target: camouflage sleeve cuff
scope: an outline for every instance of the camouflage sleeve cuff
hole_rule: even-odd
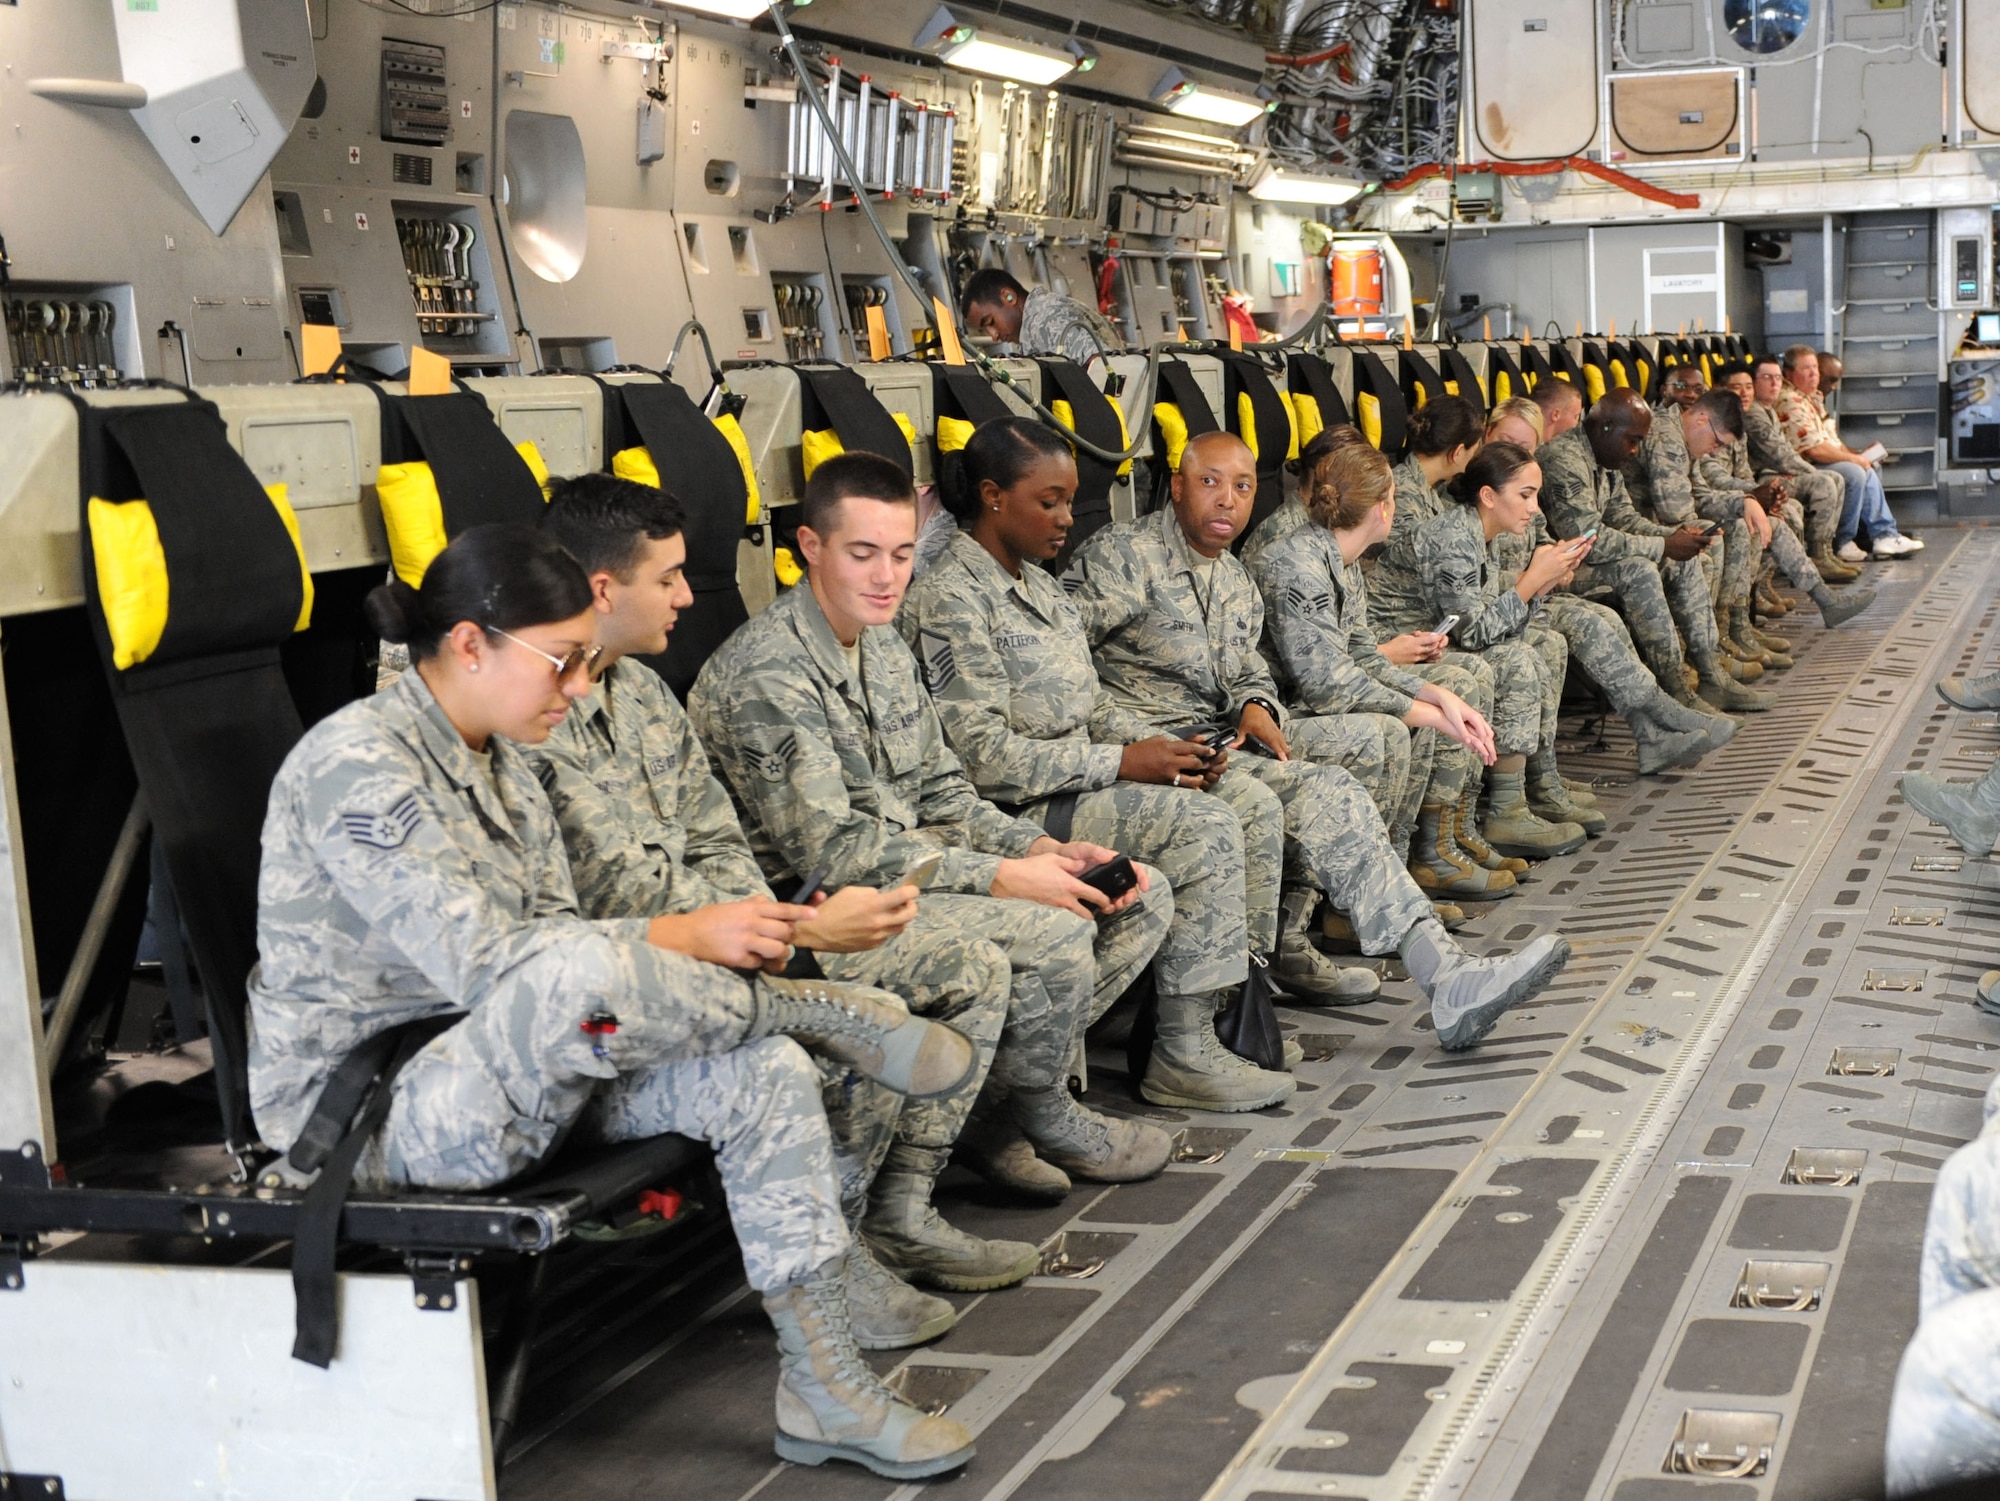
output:
[[[626,942],[645,943],[647,939],[651,919],[647,917],[635,917],[597,920],[591,925],[612,939]]]
[[[1001,857],[961,848],[947,850],[937,878],[932,885],[933,890],[982,895],[989,894],[1001,862]],[[1039,838],[1043,832],[1036,827],[1035,834]]]

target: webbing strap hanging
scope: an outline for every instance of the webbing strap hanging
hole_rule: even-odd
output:
[[[1352,352],[1356,396],[1355,407],[1357,424],[1379,450],[1393,461],[1400,457],[1407,438],[1407,408],[1399,383],[1374,351],[1356,347]]]
[[[1190,367],[1179,359],[1163,359],[1159,367],[1158,386],[1168,401],[1179,408],[1190,438],[1221,430],[1220,424]]]
[[[1429,402],[1447,394],[1444,378],[1421,353],[1413,349],[1400,352],[1403,394],[1410,409],[1418,409]]]
[[[685,573],[690,588],[697,592],[737,586],[738,544],[744,532],[749,494],[740,462],[726,438],[677,383],[632,383],[616,387],[629,425],[652,456],[665,488],[682,502],[687,558]]]
[[[1467,356],[1457,347],[1447,346],[1440,349],[1440,358],[1446,380],[1459,386],[1457,394],[1472,401],[1483,413],[1490,408],[1492,397],[1487,385],[1479,378]]]
[[[1284,502],[1283,473],[1287,459],[1291,456],[1295,417],[1265,367],[1253,356],[1240,353],[1220,354],[1225,370],[1225,386],[1241,437],[1242,403],[1247,397],[1257,439],[1255,453],[1258,486],[1250,519],[1238,537],[1238,547],[1268,515]]]
[[[1126,446],[1123,428],[1109,401],[1081,367],[1064,357],[1038,360],[1045,391],[1068,403],[1077,435],[1097,448],[1116,453]],[[1081,447],[1076,449],[1078,488],[1072,504],[1072,526],[1062,554],[1050,563],[1051,571],[1060,574],[1070,554],[1113,519],[1109,497],[1118,470]]]
[[[495,523],[538,523],[545,503],[538,480],[497,424],[489,408],[476,395],[456,393],[420,397],[386,396],[383,405],[394,408],[424,461],[429,464],[436,484],[447,538],[453,538],[473,526]],[[389,452],[385,421],[385,462]]]
[[[296,1222],[292,1254],[292,1279],[295,1296],[295,1359],[326,1369],[335,1355],[338,1331],[336,1268],[341,1215],[361,1153],[387,1117],[393,1101],[393,1082],[405,1065],[430,1039],[464,1019],[458,1013],[403,1022],[371,1037],[345,1058],[325,1087],[303,1134],[289,1157],[293,1165],[309,1172],[316,1165],[319,1173],[305,1195]]]

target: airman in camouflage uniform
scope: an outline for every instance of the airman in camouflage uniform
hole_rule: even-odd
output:
[[[689,697],[689,713],[729,787],[765,878],[782,886],[817,872],[828,886],[892,886],[934,852],[943,857],[910,928],[872,952],[826,956],[821,964],[835,979],[892,980],[925,1012],[974,977],[1009,996],[1001,1034],[973,1037],[999,1088],[1069,1105],[1062,1083],[1089,1016],[1123,992],[1158,947],[1172,918],[1171,887],[1158,875],[1141,901],[1096,924],[1056,907],[990,895],[1002,858],[1019,858],[1047,835],[1040,826],[1001,811],[976,793],[947,743],[909,651],[891,626],[868,627],[858,637],[859,682],[811,587],[801,585],[745,624],[708,660]],[[965,1124],[978,1090],[973,1086],[903,1110],[885,1176],[923,1182],[923,1200]],[[1033,1260],[964,1277],[944,1264],[957,1236],[926,1207],[920,1233],[895,1233],[871,1210],[870,1239],[893,1265],[948,1287],[1000,1286],[1033,1270]]]
[[[1635,458],[1622,471],[1627,490],[1638,510],[1666,528],[1698,528],[1705,522],[1718,522],[1724,527],[1715,544],[1700,556],[1709,580],[1712,603],[1719,612],[1746,604],[1762,559],[1762,549],[1744,518],[1740,499],[1702,486],[1697,492],[1694,467],[1682,423],[1683,409],[1669,400],[1654,407],[1651,427]]]
[[[1101,694],[1078,610],[1047,570],[1029,561],[1015,578],[972,536],[961,531],[935,569],[912,589],[897,621],[922,667],[944,731],[981,795],[1043,823],[1067,818],[1070,836],[1143,857],[1166,872],[1174,889],[1174,919],[1155,961],[1156,986],[1169,1010],[1176,998],[1212,997],[1241,988],[1248,972],[1253,930],[1270,950],[1277,923],[1277,891],[1259,889],[1260,910],[1247,910],[1243,830],[1229,808],[1192,790],[1120,780],[1122,744],[1093,741],[1090,714]],[[1289,1078],[1266,1075],[1255,1092],[1258,1107],[1291,1090]],[[1091,1018],[1115,997],[1101,994]]]
[[[1092,360],[1124,349],[1124,341],[1103,316],[1078,301],[1047,288],[1039,287],[1029,290],[1022,309],[1017,345],[1029,355],[1061,355],[1086,368]]]
[[[1804,509],[1806,521],[1805,539],[1809,552],[1816,560],[1830,551],[1846,499],[1846,485],[1840,473],[1819,468],[1799,454],[1790,442],[1771,406],[1754,399],[1744,413],[1744,443],[1754,475],[1760,480],[1774,476],[1784,477],[1788,495],[1796,495]]]
[[[1078,553],[1062,583],[1081,612],[1104,690],[1092,713],[1090,733],[1096,741],[1124,744],[1201,724],[1236,724],[1249,700],[1262,699],[1282,727],[1286,722],[1277,686],[1258,650],[1263,624],[1261,602],[1246,569],[1228,552],[1213,560],[1208,588],[1201,587],[1173,508],[1099,531]],[[1351,775],[1335,767],[1275,760],[1244,749],[1235,752],[1214,790],[1244,822],[1250,911],[1274,911],[1282,873],[1306,878],[1352,916],[1365,953],[1388,953],[1411,924],[1431,914],[1429,905],[1389,850],[1379,814]],[[1284,860],[1270,859],[1283,838]]]
[[[1254,459],[1239,439],[1218,432],[1191,441],[1174,482],[1174,504],[1153,515],[1100,530],[1079,550],[1062,582],[1082,614],[1105,693],[1092,715],[1092,738],[1123,744],[1203,723],[1240,727],[1256,708],[1282,732],[1287,718],[1261,654],[1262,606],[1248,571],[1227,548],[1247,519],[1255,491]],[[1519,954],[1502,960],[1471,960],[1453,943],[1384,837],[1381,820],[1353,778],[1339,768],[1259,755],[1246,745],[1233,754],[1212,789],[1254,831],[1282,830],[1287,875],[1311,883],[1349,914],[1365,953],[1400,952],[1431,1004],[1439,1043],[1450,1050],[1472,1046],[1511,1005],[1538,991],[1568,960],[1564,942],[1540,938]],[[1191,546],[1180,515],[1182,505],[1214,526],[1232,528],[1212,558]]]
[[[465,1190],[492,1188],[534,1165],[574,1126],[618,1141],[677,1131],[714,1141],[750,1281],[767,1291],[801,1279],[848,1249],[816,1070],[798,1044],[783,1036],[754,1041],[758,993],[743,975],[647,944],[645,919],[581,919],[554,815],[519,747],[495,736],[487,765],[469,749],[418,672],[406,672],[393,688],[339,710],[306,734],[274,781],[265,827],[259,903],[259,963],[249,979],[252,1102],[262,1140],[283,1151],[295,1143],[335,1065],[368,1038],[399,1022],[462,1011],[466,1019],[428,1042],[397,1077],[388,1120],[360,1162],[363,1183]],[[612,1033],[583,1031],[597,1012],[616,1018]]]
[[[1686,634],[1688,658],[1694,662],[1707,692],[1713,688],[1725,707],[1765,698],[1737,687],[1721,664],[1712,600],[1698,557],[1679,563],[1665,557],[1664,538],[1678,529],[1648,520],[1637,512],[1618,472],[1599,465],[1583,425],[1543,445],[1536,454],[1544,477],[1539,501],[1553,537],[1570,539],[1597,528],[1589,559],[1577,570],[1570,587],[1581,594],[1602,586],[1611,590],[1639,653],[1662,690],[1685,705],[1689,701],[1676,622]]]
[[[1396,509],[1391,532],[1370,579],[1370,620],[1378,640],[1388,640],[1407,631],[1426,630],[1437,623],[1435,617],[1425,616],[1425,584],[1416,556],[1416,540],[1423,527],[1449,505],[1436,493],[1413,454],[1397,464],[1393,472],[1396,488]]]

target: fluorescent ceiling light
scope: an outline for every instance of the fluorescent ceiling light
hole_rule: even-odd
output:
[[[1272,166],[1249,188],[1249,196],[1258,200],[1324,206],[1340,206],[1361,195],[1366,185],[1351,179],[1304,175]]]
[[[671,7],[734,20],[747,21],[756,19],[766,14],[769,9],[768,0],[665,0]]]
[[[954,67],[1033,86],[1047,86],[1078,70],[1080,58],[1072,52],[991,34],[983,34],[941,6],[917,37],[916,46],[935,51],[941,60]]]
[[[1267,101],[1251,96],[1220,91],[1201,86],[1176,67],[1169,70],[1155,87],[1152,98],[1170,112],[1182,117],[1201,120],[1231,128],[1246,126],[1266,113],[1271,106]]]

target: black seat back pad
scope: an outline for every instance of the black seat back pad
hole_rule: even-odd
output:
[[[535,477],[479,397],[460,392],[432,396],[384,398],[406,429],[417,451],[408,455],[429,463],[438,489],[446,535],[449,539],[476,525],[512,522],[538,524],[545,502]]]
[[[1323,428],[1352,424],[1352,418],[1345,400],[1338,389],[1331,366],[1319,356],[1307,353],[1293,354],[1288,361],[1287,374],[1289,389],[1295,394],[1310,396],[1316,402]]]
[[[830,428],[839,436],[844,450],[872,452],[892,460],[913,476],[914,466],[909,443],[891,415],[857,372],[845,367],[799,367],[798,372],[802,385],[802,426],[809,431]]]
[[[1127,445],[1117,412],[1082,367],[1067,358],[1039,359],[1047,405],[1058,399],[1068,401],[1077,436],[1108,452],[1122,452]],[[1113,519],[1109,495],[1117,477],[1117,467],[1080,448],[1074,449],[1079,483],[1072,507],[1072,527],[1063,550],[1047,566],[1060,576],[1073,552]]]

